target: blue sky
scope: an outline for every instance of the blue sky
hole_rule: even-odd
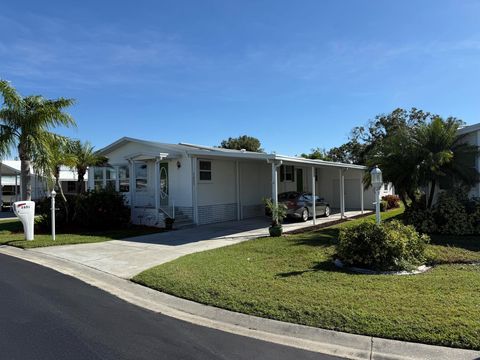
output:
[[[455,115],[470,124],[480,122],[480,1],[357,1],[306,1],[261,0],[175,1],[3,1],[0,16],[0,77],[11,81],[22,94],[40,94],[50,97],[66,96],[78,99],[71,111],[78,123],[78,129],[59,131],[64,134],[91,141],[98,149],[124,135],[173,143],[182,142],[216,145],[224,138],[246,134],[258,137],[266,150],[287,154],[298,154],[315,147],[329,148],[346,142],[351,127],[364,124],[378,114],[392,111],[396,107],[416,107],[446,116]]]

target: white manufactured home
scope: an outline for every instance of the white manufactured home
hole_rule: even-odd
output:
[[[466,126],[458,130],[458,134],[465,137],[465,141],[470,144],[475,146],[480,147],[480,123],[468,126]],[[471,198],[480,198],[480,181],[476,185],[471,188],[470,193]],[[480,173],[480,154],[478,154],[475,159],[472,159],[472,164]]]
[[[177,144],[167,144],[124,137],[100,150],[99,153],[108,158],[108,166],[91,168],[88,184],[89,189],[110,187],[124,194],[126,201],[131,209],[132,223],[163,226],[164,217],[174,217],[177,223],[205,224],[219,222],[245,219],[264,215],[264,207],[262,199],[267,197],[276,199],[279,193],[287,191],[310,192],[329,203],[330,207],[343,215],[348,210],[373,209],[373,189],[364,189],[362,179],[367,169],[363,166],[308,159],[281,155],[232,150],[181,143]],[[381,195],[391,194],[394,190],[387,184]]]

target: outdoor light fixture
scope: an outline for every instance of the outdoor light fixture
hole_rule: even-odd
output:
[[[383,183],[382,173],[376,164],[376,166],[370,171],[371,177],[371,183],[374,189],[375,193],[375,198],[376,218],[376,223],[379,225],[381,220],[380,215],[380,189]]]

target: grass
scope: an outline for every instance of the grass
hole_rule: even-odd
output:
[[[8,245],[26,249],[31,248],[75,244],[102,242],[114,239],[119,239],[152,233],[160,231],[159,229],[139,226],[134,226],[129,228],[116,230],[96,232],[86,232],[77,234],[65,233],[56,234],[56,239],[54,242],[50,234],[35,234],[35,240],[31,241],[24,240],[23,228],[21,222],[15,219],[13,220],[4,220],[0,221],[0,245]]]
[[[137,275],[133,280],[139,283],[167,293],[206,304],[257,316],[341,331],[402,340],[463,348],[480,349],[480,266],[468,264],[453,264],[457,262],[467,263],[480,260],[480,239],[476,237],[458,237],[435,236],[428,248],[429,261],[438,265],[424,274],[411,276],[359,275],[337,269],[331,262],[340,227],[351,226],[361,220],[354,220],[317,231],[277,238],[262,238],[226,247],[185,256]],[[385,217],[397,216],[401,214],[400,210],[386,213]]]

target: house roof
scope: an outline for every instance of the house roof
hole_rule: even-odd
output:
[[[367,168],[362,165],[349,164],[336,162],[308,159],[301,157],[282,155],[274,153],[269,154],[261,152],[253,152],[242,150],[234,150],[186,143],[172,144],[163,143],[152,141],[143,140],[127,137],[122,138],[103,148],[98,151],[99,155],[108,156],[109,153],[119,148],[129,142],[132,142],[158,148],[160,153],[166,150],[178,156],[180,152],[190,156],[210,156],[243,159],[270,161],[281,161],[287,163],[294,163],[315,166],[323,166],[366,170]]]
[[[479,123],[463,127],[458,130],[458,134],[462,135],[467,134],[473,132],[480,131],[480,123]]]

